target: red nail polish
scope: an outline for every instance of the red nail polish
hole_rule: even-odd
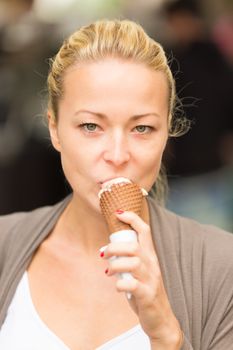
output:
[[[108,267],[105,271],[105,274],[107,274],[109,270]]]
[[[125,212],[123,211],[125,210],[120,209],[116,210],[117,215],[118,214],[121,214]]]
[[[103,250],[100,254],[100,257],[104,257],[104,252]]]

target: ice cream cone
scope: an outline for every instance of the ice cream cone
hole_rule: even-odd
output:
[[[127,230],[132,229],[128,224],[124,223],[117,218],[116,214],[116,210],[121,209],[125,211],[132,211],[140,216],[141,212],[143,197],[143,193],[141,189],[137,184],[133,183],[128,180],[128,182],[123,181],[114,183],[113,180],[110,186],[108,185],[106,191],[104,187],[100,196],[100,204],[101,210],[107,222],[111,234],[112,233],[123,230]]]
[[[119,220],[116,215],[116,210],[120,209],[126,211],[132,211],[140,216],[142,207],[143,200],[143,196],[147,194],[145,190],[140,188],[137,184],[133,183],[128,179],[124,178],[117,178],[103,184],[101,190],[99,194],[100,201],[100,205],[102,213],[105,218],[109,228],[110,237],[110,242],[137,242],[137,233],[133,230],[131,226]],[[120,278],[127,279],[133,278],[130,272],[124,272],[119,274]],[[132,298],[131,297],[131,292],[126,293],[128,299]],[[113,257],[114,259],[120,257]]]

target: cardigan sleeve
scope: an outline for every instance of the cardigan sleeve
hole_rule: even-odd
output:
[[[209,347],[210,350],[214,350],[231,349],[233,345],[233,298],[225,312],[214,337]]]
[[[208,226],[201,226],[195,235],[198,237],[200,233],[202,238],[199,250],[193,248],[192,269],[188,269],[190,276],[193,275],[191,284],[194,291],[192,295],[189,289],[190,298],[192,307],[188,317],[191,326],[191,330],[190,334],[184,334],[184,342],[181,350],[220,350],[231,349],[233,345],[233,235],[214,227]],[[199,332],[195,331],[198,326]],[[192,252],[188,250],[189,256]],[[187,265],[189,260],[185,259]],[[195,272],[197,274],[194,279]]]
[[[189,341],[184,334],[184,339],[183,344],[181,348],[181,350],[194,350],[193,346],[191,345]]]
[[[0,217],[0,274],[5,261],[7,257],[7,253],[8,249],[12,243],[12,233],[19,224],[24,217],[25,217],[26,213],[22,212],[18,213],[17,213],[1,216]],[[15,245],[18,242],[14,242]]]
[[[202,296],[203,304],[202,327],[201,349],[206,350],[218,350],[231,349],[233,345],[233,235],[212,227],[211,229],[206,228],[206,233],[208,236],[208,240],[205,240],[205,256],[203,260],[203,285]]]
[[[151,223],[153,238],[158,256],[166,290],[174,313],[184,333],[184,343],[180,350],[223,350],[232,348],[233,340],[233,234],[224,231],[216,227],[201,224],[193,220],[181,217],[162,208],[157,206],[150,200]]]

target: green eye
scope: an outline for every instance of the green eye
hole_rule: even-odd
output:
[[[83,127],[84,130],[88,132],[92,132],[96,131],[97,125],[94,123],[84,123],[80,126]]]
[[[151,131],[152,128],[149,126],[143,125],[139,125],[135,127],[135,128],[138,133],[142,133],[143,134]]]
[[[141,133],[145,132],[146,128],[144,125],[140,125],[136,127],[136,130]]]

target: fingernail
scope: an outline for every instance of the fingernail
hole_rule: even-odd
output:
[[[109,270],[108,267],[105,271],[105,274],[107,274]]]
[[[104,252],[103,250],[100,254],[100,257],[104,257]]]
[[[120,209],[118,209],[117,211],[116,209],[116,214],[120,214],[124,213],[124,210]]]
[[[107,245],[102,247],[99,249],[99,251],[100,253],[105,251],[107,247]]]

